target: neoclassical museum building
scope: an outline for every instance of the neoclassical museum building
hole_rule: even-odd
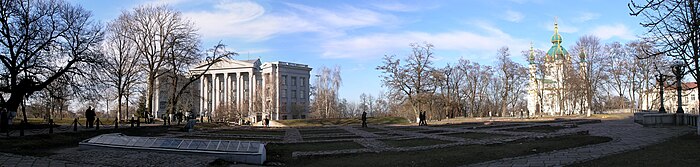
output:
[[[243,122],[242,121],[258,122],[266,118],[273,120],[300,119],[306,118],[309,112],[309,81],[311,68],[307,65],[280,61],[261,63],[259,59],[249,60],[235,60],[225,58],[211,66],[198,81],[191,85],[193,92],[199,93],[192,93],[197,100],[189,111],[206,120]],[[164,102],[167,98],[155,95],[159,102],[154,104],[153,109],[159,114],[165,113],[166,107]],[[206,70],[206,66],[196,66],[189,71],[193,73],[201,73]]]

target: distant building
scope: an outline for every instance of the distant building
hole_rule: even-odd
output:
[[[698,98],[698,84],[695,82],[687,82],[681,84],[682,90],[682,103],[681,107],[684,109],[684,113],[697,114],[699,113],[698,104],[699,103]],[[648,90],[642,98],[643,98],[641,102],[642,106],[641,110],[658,111],[660,108],[660,100],[659,88],[657,84],[654,89]],[[664,88],[664,107],[667,113],[676,113],[677,108],[678,104],[677,99],[678,95],[677,91],[677,87],[674,83],[674,85],[666,85]]]
[[[307,65],[285,62],[271,62],[261,63],[259,59],[253,60],[240,60],[225,59],[217,62],[202,76],[197,84],[200,98],[198,111],[200,116],[206,119],[221,120],[230,120],[236,118],[257,123],[267,117],[272,120],[303,119],[307,117],[309,112],[309,81],[311,68]],[[190,70],[194,73],[200,73],[205,70],[206,66],[199,66]]]
[[[190,84],[187,88],[183,88],[189,80],[189,78],[185,76],[179,75],[177,79],[177,90],[172,89],[174,85],[171,73],[164,73],[164,74],[155,79],[155,89],[158,90],[154,92],[154,101],[151,107],[153,109],[151,115],[159,119],[167,116],[168,105],[168,101],[173,92],[182,90],[182,94],[178,101],[178,111],[174,112],[191,113],[199,113],[199,109],[198,107],[200,104],[199,97],[199,82],[194,82]]]
[[[528,106],[528,112],[530,116],[539,115],[557,115],[586,114],[585,110],[589,110],[589,98],[583,97],[586,93],[577,94],[571,91],[574,80],[581,81],[587,77],[586,73],[588,66],[585,53],[580,54],[579,71],[575,73],[572,61],[571,56],[568,52],[561,44],[563,40],[561,36],[558,32],[558,25],[555,20],[554,27],[554,34],[551,38],[552,47],[547,52],[544,58],[544,66],[539,66],[535,61],[534,48],[531,47],[529,58],[529,69]],[[540,76],[536,75],[538,71],[544,71]],[[541,67],[545,69],[538,69]],[[574,76],[577,74],[581,76]]]

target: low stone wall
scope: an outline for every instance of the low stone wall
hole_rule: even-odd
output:
[[[644,119],[644,117],[643,116],[647,114],[656,114],[659,112],[636,112],[638,113],[634,113],[634,121],[635,123],[639,123],[642,124]]]
[[[698,115],[692,114],[686,114],[664,113],[643,112],[634,113],[634,122],[638,123],[645,126],[651,126],[672,125],[685,125],[698,127]],[[699,132],[700,135],[700,129]]]
[[[644,114],[643,116],[642,125],[647,126],[667,125],[672,125],[674,124],[674,120],[675,114],[663,113],[656,113],[654,114]]]

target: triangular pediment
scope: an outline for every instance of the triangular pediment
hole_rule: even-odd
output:
[[[260,63],[259,59],[253,60],[235,60],[227,58],[223,58],[216,62],[211,66],[210,70],[219,69],[240,68],[246,68],[259,67]],[[207,66],[207,62],[202,62],[196,66],[191,70],[196,71],[201,70],[205,70]]]

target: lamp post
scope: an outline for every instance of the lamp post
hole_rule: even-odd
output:
[[[677,91],[677,109],[676,114],[680,114],[684,113],[682,106],[682,81],[684,69],[683,67],[685,66],[684,62],[682,60],[676,59],[671,66],[672,67],[672,71],[676,77],[677,83],[676,81]]]
[[[659,87],[660,101],[660,106],[659,113],[666,113],[666,111],[664,107],[664,91],[665,75],[661,74],[659,75],[658,76],[657,83],[659,83]]]

